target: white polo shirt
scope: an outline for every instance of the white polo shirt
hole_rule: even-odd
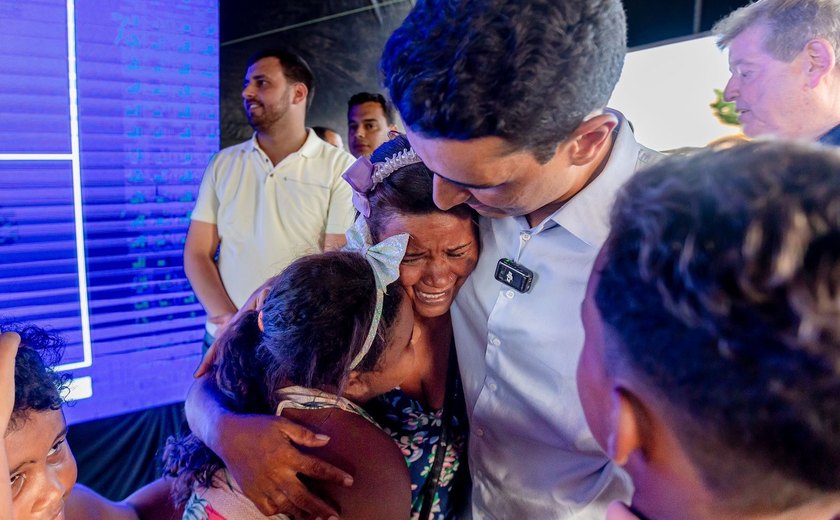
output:
[[[481,252],[478,265],[459,292],[452,311],[452,321],[470,422],[469,462],[473,480],[471,516],[475,519],[603,519],[609,501],[631,496],[630,479],[604,455],[587,427],[576,385],[576,369],[583,342],[580,306],[594,258],[609,232],[609,214],[618,188],[638,169],[659,155],[637,144],[626,121],[622,120],[608,163],[598,177],[546,220],[531,229],[525,217],[480,220]],[[524,295],[493,279],[497,262],[500,258],[510,258],[535,272],[532,290]]]
[[[319,139],[309,128],[307,139],[298,151],[289,155],[275,166],[257,143],[256,135],[248,141],[221,150],[213,157],[204,173],[195,207],[191,219],[217,225],[220,242],[218,267],[225,289],[235,305],[240,308],[252,293],[269,278],[277,274],[296,258],[322,250],[325,234],[343,234],[353,223],[354,213],[351,188],[339,175],[355,161],[351,155]],[[212,334],[216,328],[208,323],[208,331]]]

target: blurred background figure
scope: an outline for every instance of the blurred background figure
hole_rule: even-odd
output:
[[[383,95],[377,93],[361,92],[352,96],[348,102],[348,141],[350,151],[354,157],[369,156],[383,143],[388,140],[390,131],[396,131],[394,112],[393,106],[387,101]]]
[[[312,129],[319,138],[328,143],[340,149],[344,150],[344,144],[341,135],[331,128],[323,126],[313,126]]]

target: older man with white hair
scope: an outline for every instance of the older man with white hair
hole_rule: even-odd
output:
[[[725,99],[735,102],[745,134],[749,136],[765,136],[822,142],[840,146],[840,41],[840,0],[759,0],[733,12],[713,27],[720,48],[728,49],[731,77],[725,89]]]

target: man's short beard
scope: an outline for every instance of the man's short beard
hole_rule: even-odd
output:
[[[262,114],[254,118],[246,108],[246,116],[251,127],[258,132],[266,132],[272,128],[277,122],[281,121],[288,112],[290,107],[287,105],[278,109],[280,110],[269,111],[265,105],[262,105]]]
[[[266,131],[270,128],[270,124],[266,124],[263,118],[259,118],[255,121],[246,110],[246,116],[249,124],[255,131],[262,132]]]

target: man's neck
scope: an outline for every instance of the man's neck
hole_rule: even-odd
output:
[[[277,125],[267,130],[257,130],[256,135],[257,141],[260,147],[266,154],[275,166],[289,155],[300,150],[307,138],[307,130],[302,124],[300,125],[286,125],[281,127]]]

